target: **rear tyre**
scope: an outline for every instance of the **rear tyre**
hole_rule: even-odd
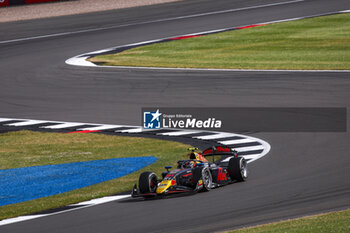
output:
[[[231,179],[240,182],[245,181],[248,177],[248,172],[247,163],[245,159],[241,157],[234,157],[229,160],[228,169],[229,174]]]
[[[144,172],[140,175],[139,180],[139,189],[141,194],[154,193],[156,193],[157,185],[157,177],[155,173],[151,172]]]

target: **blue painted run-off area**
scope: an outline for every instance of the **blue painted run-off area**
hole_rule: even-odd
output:
[[[131,158],[120,158],[63,164],[38,166],[0,170],[0,206],[12,204],[26,201],[62,193],[121,177],[127,175],[143,168],[144,167],[156,162],[157,158],[153,157],[135,157]]]

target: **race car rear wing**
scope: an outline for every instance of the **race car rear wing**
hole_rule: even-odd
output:
[[[221,155],[226,156],[232,156],[236,157],[238,156],[238,152],[235,150],[229,147],[219,146],[214,146],[209,148],[208,148],[202,152],[202,155],[205,157],[210,156]]]
[[[221,146],[213,146],[209,148],[208,148],[202,152],[202,156],[209,160],[208,156],[212,157],[212,162],[220,165],[221,166],[227,166],[228,164],[228,162],[222,162],[225,160],[230,157],[238,157],[238,152],[235,150],[229,147]]]

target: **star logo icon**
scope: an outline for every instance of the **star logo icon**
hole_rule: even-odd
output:
[[[161,113],[159,113],[159,109],[158,108],[156,112],[151,114],[152,115],[152,119],[151,122],[153,122],[155,120],[159,121],[159,117],[163,114]]]

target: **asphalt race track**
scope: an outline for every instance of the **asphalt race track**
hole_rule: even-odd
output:
[[[64,63],[66,59],[80,54],[110,47],[154,39],[227,27],[231,27],[350,9],[350,2],[346,0],[308,0],[202,16],[163,20],[169,18],[230,9],[243,8],[287,1],[231,0],[212,1],[206,0],[191,0],[182,2],[73,16],[0,24],[0,117],[138,125],[142,106],[203,107],[350,107],[350,74],[345,72],[242,72],[135,70],[130,69],[90,68],[70,66]],[[348,133],[256,133],[251,135],[269,142],[272,148],[268,155],[250,165],[250,179],[246,182],[240,183],[192,196],[146,201],[126,199],[38,219],[2,226],[0,232],[52,232],[212,232],[350,207],[350,137]],[[108,28],[33,39],[29,37],[101,28]]]

